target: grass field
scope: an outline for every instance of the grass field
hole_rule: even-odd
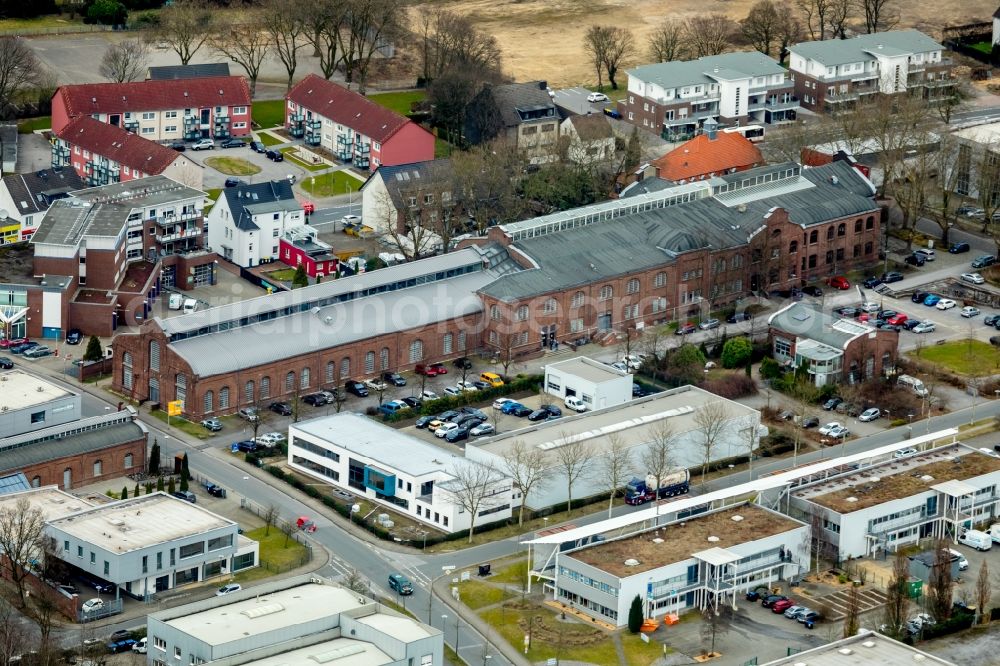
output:
[[[37,130],[47,129],[51,128],[51,116],[44,116],[42,117],[32,118],[24,120],[18,122],[18,132],[22,134],[29,134]]]
[[[1000,369],[1000,349],[988,343],[971,339],[930,346],[910,353],[925,361],[940,365],[960,374],[969,375],[980,375],[994,373]]]
[[[379,93],[370,95],[368,98],[380,105],[405,116],[411,112],[411,105],[415,102],[423,101],[426,97],[426,91],[404,91],[398,92]]]
[[[280,150],[287,160],[292,162],[301,167],[309,171],[320,171],[329,168],[329,165],[321,163],[322,164],[311,164],[299,159],[292,154],[296,151],[296,147],[289,147]]]
[[[212,188],[206,190],[206,198],[212,201],[212,202],[216,202],[221,194],[222,188]],[[214,205],[214,203],[210,204],[207,204],[204,209],[204,214],[208,214]]]
[[[207,439],[214,434],[197,423],[192,422],[180,417],[169,417],[169,424],[171,428],[175,428],[198,439]],[[167,413],[162,410],[156,410],[151,412],[153,416],[165,423],[168,422]]]
[[[288,268],[269,272],[265,274],[265,278],[274,281],[292,281],[295,275],[295,269]]]
[[[71,19],[69,14],[64,15],[56,14],[51,15],[46,15],[34,18],[8,18],[0,20],[0,31],[48,30],[70,26],[76,26],[83,25],[82,18],[76,17]]]
[[[205,164],[226,175],[241,176],[247,176],[256,174],[260,172],[261,168],[242,158],[232,157],[211,157],[204,160]]]
[[[260,133],[257,139],[267,147],[269,147],[283,143],[285,143],[285,141],[267,133]]]
[[[252,116],[253,122],[257,123],[260,127],[267,128],[276,126],[280,126],[284,124],[284,117],[285,103],[283,99],[277,100],[263,100],[254,102],[252,106]]]
[[[513,596],[501,588],[487,583],[474,580],[471,580],[459,583],[458,587],[461,601],[467,606],[474,610],[499,603]]]
[[[992,44],[988,41],[984,41],[977,43],[968,45],[969,47],[986,55],[992,55]]]
[[[336,171],[314,176],[304,177],[300,182],[303,190],[315,197],[326,197],[343,194],[350,192],[357,192],[363,182],[341,171]]]

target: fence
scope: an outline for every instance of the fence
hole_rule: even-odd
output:
[[[271,523],[273,527],[289,537],[305,548],[305,554],[297,561],[284,565],[276,565],[261,558],[259,565],[273,573],[281,573],[294,569],[310,562],[313,558],[313,550],[311,545],[300,531],[297,525],[278,516],[275,514]],[[250,512],[266,522],[272,509],[260,506],[245,497],[240,497],[240,508]],[[204,479],[199,478],[199,483],[205,483]]]
[[[48,28],[33,28],[6,30],[0,30],[0,36],[18,36],[22,37],[29,36],[68,34],[103,32],[109,32],[113,30],[113,26],[101,25],[71,24],[65,26],[61,26]]]

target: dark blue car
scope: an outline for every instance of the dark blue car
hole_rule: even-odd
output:
[[[511,401],[504,404],[500,411],[504,414],[513,414],[515,410],[522,409],[528,409],[523,405],[515,401]],[[529,413],[531,411],[529,408]]]

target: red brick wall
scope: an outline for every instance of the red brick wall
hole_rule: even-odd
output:
[[[63,474],[66,469],[72,470],[72,487],[79,487],[102,481],[121,478],[132,473],[143,471],[146,465],[146,437],[134,441],[83,454],[69,456],[26,467],[20,467],[3,470],[3,473],[23,472],[29,481],[37,486],[57,485],[62,489],[67,490],[63,485]],[[125,456],[130,453],[133,455],[132,468],[125,468]],[[101,461],[101,474],[94,475],[94,466],[97,461]],[[117,492],[121,488],[111,488]]]

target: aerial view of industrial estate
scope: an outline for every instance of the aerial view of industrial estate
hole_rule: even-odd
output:
[[[0,0],[0,666],[780,666],[1000,665],[1000,140],[1000,9],[981,0],[638,0],[89,0]]]

